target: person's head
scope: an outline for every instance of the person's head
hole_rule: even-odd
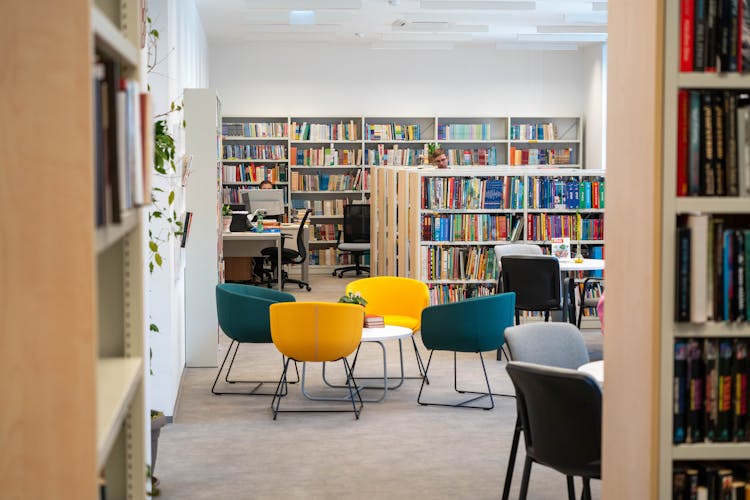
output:
[[[431,163],[439,168],[448,168],[448,159],[446,153],[444,149],[438,147],[433,150],[430,156],[430,163]]]
[[[260,183],[259,188],[262,189],[273,189],[273,183],[270,181],[268,180],[264,180]]]

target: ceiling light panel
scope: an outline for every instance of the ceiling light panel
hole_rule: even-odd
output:
[[[537,33],[595,33],[606,34],[607,32],[607,25],[548,25],[546,26],[537,26]]]
[[[394,42],[422,42],[429,41],[452,42],[467,42],[473,39],[472,35],[463,33],[442,33],[438,34],[434,33],[385,33],[381,35],[383,41]]]
[[[456,33],[474,33],[488,32],[490,28],[486,25],[460,25],[444,21],[440,22],[424,21],[408,21],[403,19],[399,19],[392,23],[392,31],[443,33],[443,32]]]
[[[383,41],[379,42],[375,42],[371,44],[371,48],[378,50],[452,50],[456,45],[452,43],[438,42],[386,42]]]
[[[420,7],[423,9],[453,10],[534,10],[536,7],[536,2],[532,1],[476,1],[438,0],[420,0]]]
[[[310,10],[333,9],[360,9],[362,5],[362,0],[245,0],[245,6],[249,9],[260,9],[267,10],[271,9],[282,10]]]
[[[315,11],[311,10],[293,10],[289,12],[289,25],[314,25],[316,22]]]

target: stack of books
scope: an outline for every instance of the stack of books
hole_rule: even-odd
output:
[[[365,316],[364,325],[365,328],[381,328],[385,327],[384,318],[381,316],[369,314]]]

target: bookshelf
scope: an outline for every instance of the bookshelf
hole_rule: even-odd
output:
[[[375,233],[377,237],[378,258],[375,267],[377,274],[399,274],[426,281],[431,290],[432,303],[460,300],[468,296],[494,293],[497,276],[494,246],[511,240],[515,233],[518,241],[540,244],[549,251],[552,237],[570,237],[575,249],[581,243],[583,253],[597,257],[603,257],[604,238],[603,225],[605,202],[605,172],[600,170],[512,168],[505,167],[485,168],[418,169],[402,167],[376,167],[373,175],[377,180],[375,188]],[[396,204],[387,199],[384,193],[395,193]],[[579,193],[589,193],[579,198]]]
[[[187,367],[217,367],[218,345],[217,338],[219,327],[216,314],[215,285],[223,281],[222,251],[223,247],[221,215],[222,201],[221,194],[222,154],[223,150],[221,108],[221,103],[214,89],[185,89],[183,103],[185,121],[189,124],[185,129],[185,153],[192,156],[191,171],[186,188],[186,210],[192,213],[190,240],[185,249],[186,266],[185,275],[185,361]]]
[[[102,92],[102,71],[94,59],[119,67],[120,76],[138,83],[140,66],[140,24],[124,21],[140,19],[139,2],[79,2],[72,4],[42,1],[33,5],[47,14],[41,19],[32,19],[26,11],[7,6],[0,7],[4,33],[20,41],[6,50],[6,61],[16,68],[0,85],[2,91],[14,96],[14,108],[1,104],[3,117],[15,116],[14,125],[3,130],[9,146],[0,153],[4,166],[0,179],[7,192],[0,199],[4,228],[15,236],[4,244],[4,268],[0,293],[4,301],[3,329],[5,333],[0,351],[5,406],[0,418],[6,463],[0,472],[2,496],[10,498],[91,498],[99,493],[100,475],[109,498],[146,498],[146,411],[144,403],[144,313],[143,213],[129,191],[115,203],[103,190],[114,191],[113,177],[98,185],[105,161],[118,174],[123,166],[98,153],[105,136],[99,105],[114,94]],[[35,192],[54,212],[44,230],[18,216],[20,186],[29,186],[35,176],[22,166],[29,160],[42,166],[49,151],[55,151],[55,164],[35,186]],[[60,129],[39,143],[39,131],[52,120]],[[139,121],[123,121],[124,130],[142,133]],[[126,178],[135,171],[123,168]],[[112,119],[121,116],[113,110]]]

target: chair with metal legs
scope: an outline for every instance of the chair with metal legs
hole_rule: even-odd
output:
[[[591,500],[590,479],[601,479],[601,449],[602,397],[601,388],[594,378],[587,374],[576,370],[513,361],[508,364],[507,370],[516,390],[518,412],[522,422],[526,452],[526,456],[519,499],[525,500],[528,492],[531,467],[534,462],[552,468],[568,477],[568,499],[575,500],[572,477],[579,476],[583,479],[583,500]]]
[[[474,297],[458,302],[435,305],[424,309],[422,316],[422,340],[426,348],[431,350],[425,371],[425,375],[417,400],[419,404],[483,409],[488,410],[494,408],[494,395],[510,397],[515,397],[511,394],[494,394],[491,389],[482,353],[499,349],[505,342],[504,332],[507,327],[512,326],[515,306],[515,294],[511,292],[488,296]],[[435,350],[453,351],[454,377],[454,390],[459,393],[477,394],[477,396],[457,403],[447,403],[429,402],[422,399],[422,394]],[[481,362],[487,391],[478,391],[459,389],[457,379],[457,352],[478,353]],[[469,404],[485,397],[489,398],[489,405]]]
[[[582,335],[579,329],[569,323],[550,322],[546,323],[530,323],[505,329],[505,339],[512,360],[532,363],[561,368],[575,369],[584,364],[589,362],[589,355]],[[508,500],[519,441],[522,428],[520,415],[517,416],[501,500]],[[572,476],[568,476],[569,497],[574,499],[574,489]]]
[[[429,289],[424,282],[411,278],[391,276],[378,276],[359,279],[348,283],[345,290],[346,293],[359,293],[367,302],[365,313],[384,317],[385,325],[392,325],[410,328],[413,334],[411,338],[420,375],[420,379],[425,376],[424,365],[414,336],[420,329],[422,312],[429,304]]]
[[[269,289],[249,285],[229,283],[224,283],[216,286],[216,303],[219,326],[231,341],[211,389],[212,393],[218,395],[271,395],[275,393],[261,393],[257,392],[264,383],[276,383],[276,380],[239,380],[230,378],[230,373],[239,349],[240,344],[253,343],[272,343],[269,316],[269,308],[272,304],[280,302],[295,302],[295,297],[290,294]],[[249,392],[227,391],[217,390],[217,384],[231,353],[231,359],[224,378],[225,384],[251,384],[255,386]]]
[[[362,400],[351,370],[347,357],[354,352],[360,343],[362,335],[363,313],[361,306],[352,304],[314,302],[274,303],[270,308],[271,333],[274,344],[286,359],[271,405],[275,421],[279,412],[334,412],[353,411],[357,420],[363,406]],[[328,407],[316,409],[280,409],[281,398],[287,393],[287,374],[290,361],[303,362],[302,386],[304,383],[307,362],[322,362],[343,361],[348,397],[338,400],[351,404],[351,409]]]

